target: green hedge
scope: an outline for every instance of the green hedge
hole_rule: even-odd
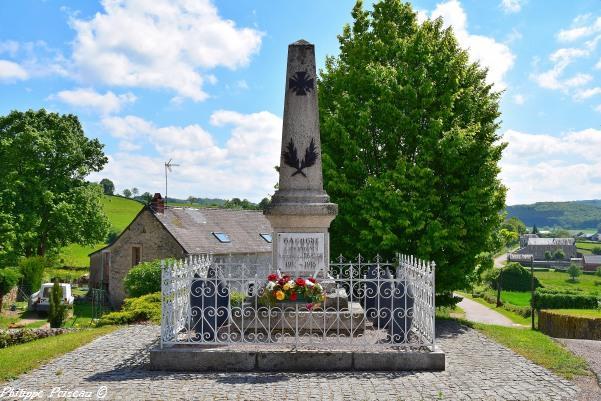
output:
[[[153,261],[141,263],[129,270],[124,280],[124,285],[129,297],[139,297],[156,292],[161,291],[161,260],[155,260]]]
[[[74,331],[75,329],[60,328],[44,329],[41,328],[37,329],[30,329],[27,328],[23,329],[0,330],[0,349],[19,344],[30,342],[39,339],[58,335]]]
[[[599,307],[600,299],[593,295],[583,294],[576,291],[570,290],[537,289],[534,296],[534,301],[536,309],[595,309]]]
[[[154,293],[135,298],[126,298],[122,307],[121,311],[116,312],[112,312],[102,317],[97,324],[98,326],[120,324],[127,324],[148,321],[159,324],[161,317],[161,296],[160,292]]]

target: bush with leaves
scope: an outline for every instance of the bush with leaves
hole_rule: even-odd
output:
[[[130,298],[125,298],[121,311],[108,313],[101,318],[97,325],[101,326],[105,325],[138,323],[139,322],[150,321],[154,323],[160,323],[161,317],[161,292],[155,292],[157,293],[147,294],[140,297]]]
[[[48,266],[48,260],[44,257],[36,256],[34,257],[29,257],[21,259],[19,263],[19,270],[22,277],[20,287],[28,296],[39,290],[41,286],[45,268]]]
[[[509,262],[500,272],[502,287],[502,289],[506,291],[531,291],[531,285],[532,276],[529,270],[528,270],[516,262]],[[487,282],[492,289],[497,289],[497,276],[487,276]],[[534,276],[534,287],[537,288],[541,286],[539,280]]]
[[[537,289],[535,293],[534,300],[535,308],[540,310],[541,309],[595,309],[599,307],[600,300],[594,295],[584,294],[578,291],[545,289]]]
[[[16,269],[12,268],[4,268],[0,270],[0,313],[2,308],[3,297],[11,291],[17,284],[21,275]]]
[[[60,328],[65,320],[67,313],[67,306],[63,299],[63,291],[61,286],[56,279],[50,292],[49,303],[49,307],[48,320],[51,328]]]
[[[591,249],[592,254],[597,255],[601,255],[601,247],[597,246]]]
[[[155,260],[153,261],[140,263],[131,269],[127,274],[124,280],[124,285],[129,297],[139,297],[143,295],[161,291],[161,260]]]

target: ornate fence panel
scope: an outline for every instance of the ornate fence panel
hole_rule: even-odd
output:
[[[434,263],[426,262],[400,254],[394,262],[384,262],[378,257],[373,261],[366,261],[360,256],[350,262],[342,258],[330,263],[329,270],[312,277],[291,277],[271,271],[270,266],[222,261],[214,261],[209,255],[191,257],[183,261],[164,263],[162,275],[162,326],[161,345],[187,344],[234,345],[240,348],[269,346],[319,349],[372,348],[392,347],[416,349],[432,349],[435,344],[435,298]]]

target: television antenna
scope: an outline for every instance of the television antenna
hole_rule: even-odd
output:
[[[172,159],[171,158],[168,162],[164,163],[165,169],[165,206],[167,206],[168,200],[168,172],[172,172],[172,167],[179,166],[179,164],[176,164],[172,163]]]

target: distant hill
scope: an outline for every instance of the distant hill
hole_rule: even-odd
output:
[[[559,227],[567,229],[586,229],[597,228],[601,223],[601,200],[583,200],[581,201],[557,202],[540,202],[528,205],[513,205],[506,208],[508,217],[516,217],[523,221],[529,227],[535,225],[540,228],[547,227],[551,228],[555,227]]]

